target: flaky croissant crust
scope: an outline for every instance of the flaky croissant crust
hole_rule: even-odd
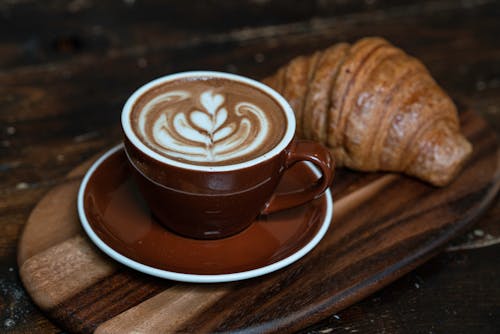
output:
[[[382,171],[403,172],[439,186],[448,184],[458,173],[472,151],[472,146],[460,132],[457,110],[453,102],[433,79],[423,64],[382,38],[372,37],[362,39],[353,44],[340,43],[308,56],[297,57],[263,82],[276,90],[286,98],[294,110],[297,121],[297,136],[319,141],[329,147],[338,165],[362,171]]]

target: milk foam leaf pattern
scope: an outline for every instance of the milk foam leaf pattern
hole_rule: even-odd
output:
[[[143,123],[153,124],[152,132],[142,131],[146,143],[168,156],[194,162],[208,161],[213,162],[218,162],[240,157],[251,153],[264,145],[269,131],[269,121],[264,111],[252,103],[240,102],[233,106],[228,105],[223,94],[216,94],[210,89],[203,92],[198,96],[193,96],[188,92],[176,93],[177,98],[172,100],[160,98],[162,105],[158,112],[149,112],[155,108],[149,104],[145,106],[141,115],[144,119]],[[197,107],[192,109],[169,105],[169,100],[175,103],[187,99],[198,100]],[[164,95],[172,95],[172,92],[168,92]]]
[[[232,132],[231,130],[235,128],[229,124],[219,130],[219,129],[227,119],[227,111],[224,107],[220,108],[220,107],[224,102],[224,97],[219,94],[215,94],[211,91],[206,91],[200,95],[200,101],[205,110],[203,111],[195,110],[190,115],[191,123],[208,135],[207,148],[208,157],[210,160],[214,160],[214,147],[217,140],[228,136]]]

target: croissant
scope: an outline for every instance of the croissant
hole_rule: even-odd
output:
[[[281,93],[293,108],[297,121],[297,136],[322,142],[329,147],[337,165],[363,171],[381,171],[402,172],[439,186],[447,185],[458,173],[472,151],[472,146],[460,132],[457,109],[452,101],[433,79],[423,64],[381,38],[371,37],[362,39],[353,44],[340,43],[308,56],[297,57],[263,82]]]

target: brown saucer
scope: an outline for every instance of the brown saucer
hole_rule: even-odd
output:
[[[199,240],[182,237],[166,229],[155,220],[136,189],[131,177],[125,154],[121,146],[117,146],[105,154],[91,167],[83,181],[80,190],[78,201],[79,214],[84,228],[91,239],[99,248],[116,260],[135,269],[155,276],[182,281],[197,282],[217,282],[238,280],[262,275],[277,270],[294,262],[311,250],[320,240],[327,231],[332,215],[332,203],[330,191],[318,199],[303,206],[267,216],[258,218],[249,228],[238,234],[224,239],[214,240]],[[302,162],[286,172],[277,191],[285,192],[310,185],[317,177],[313,169]]]

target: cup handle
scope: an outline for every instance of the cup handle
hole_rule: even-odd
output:
[[[301,205],[318,197],[331,185],[334,175],[335,163],[328,149],[317,142],[305,140],[299,140],[293,142],[287,150],[287,154],[285,164],[285,169],[289,168],[296,163],[300,161],[310,161],[319,168],[322,174],[321,178],[314,184],[307,188],[297,191],[285,193],[275,193],[267,203],[261,213],[264,215],[290,208]]]

